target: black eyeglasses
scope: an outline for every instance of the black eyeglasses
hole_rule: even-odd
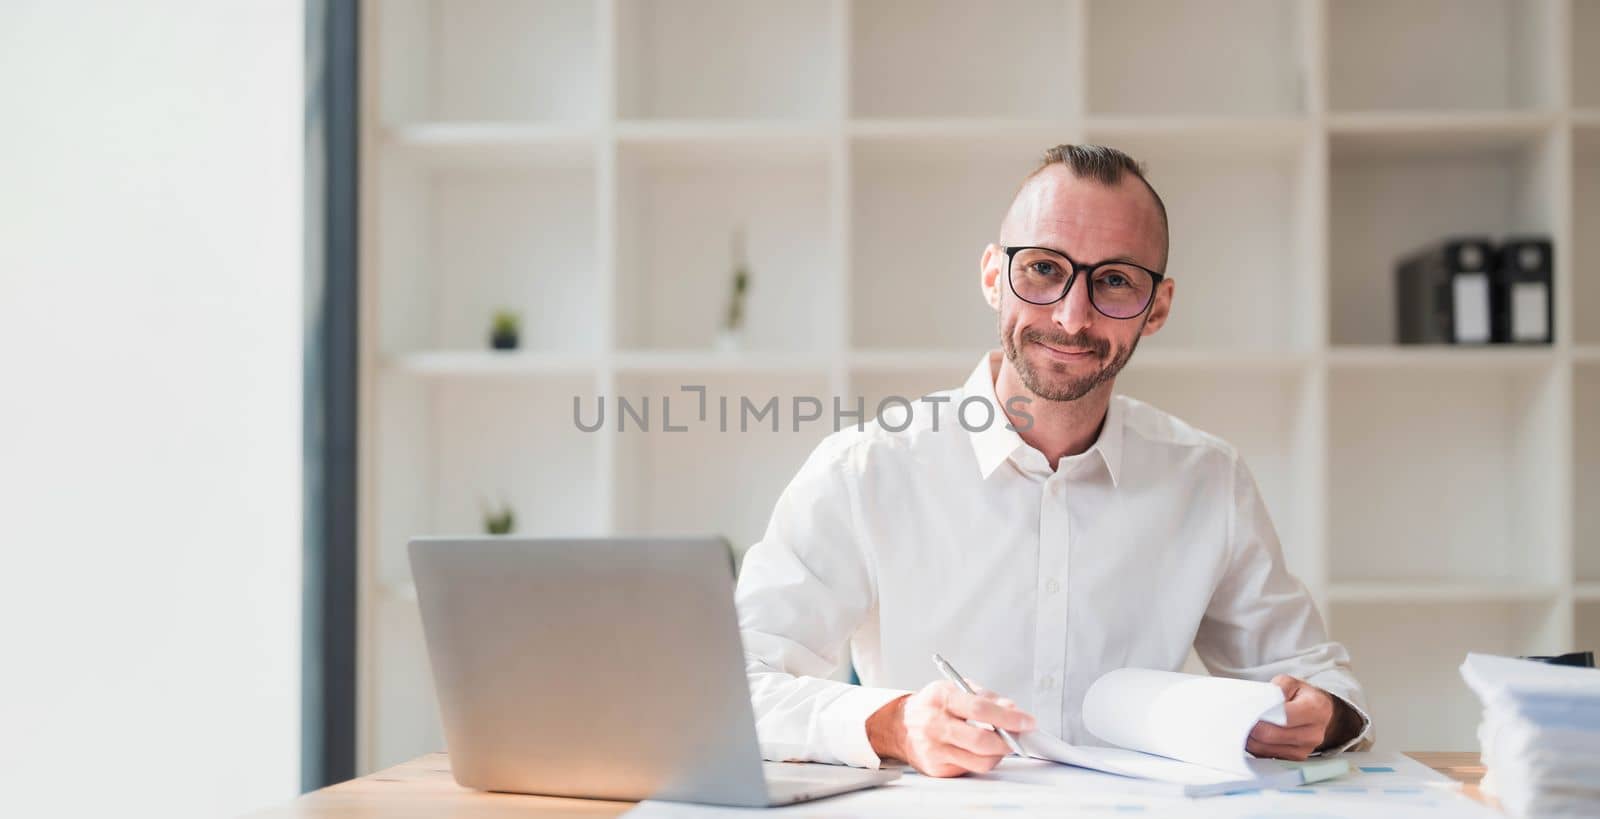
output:
[[[1151,304],[1156,287],[1165,275],[1130,262],[1112,261],[1090,265],[1076,263],[1064,254],[1048,248],[1028,246],[1008,246],[1004,248],[1008,258],[1008,283],[1013,293],[1025,302],[1038,305],[1048,305],[1064,299],[1080,272],[1087,272],[1086,286],[1091,304],[1102,314],[1112,319],[1129,319],[1141,315]]]

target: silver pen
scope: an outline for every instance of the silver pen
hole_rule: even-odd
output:
[[[976,695],[975,691],[970,687],[962,676],[939,653],[934,653],[931,658],[941,674],[961,688],[966,693]],[[997,726],[990,726],[1002,738],[1015,754],[1022,757],[1028,756],[1011,733]]]

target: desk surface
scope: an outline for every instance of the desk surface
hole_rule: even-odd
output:
[[[449,772],[447,755],[436,752],[370,775],[309,793],[287,804],[253,815],[252,819],[356,819],[360,817],[392,817],[396,819],[418,819],[467,816],[500,819],[515,817],[539,817],[543,819],[610,819],[631,808],[633,803],[487,793],[470,790],[456,785]],[[1475,786],[1484,773],[1477,753],[1410,752],[1410,756],[1440,772],[1468,785],[1466,793],[1480,799]]]

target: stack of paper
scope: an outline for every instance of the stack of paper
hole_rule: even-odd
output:
[[[1482,701],[1484,709],[1479,738],[1487,774],[1482,784],[1484,791],[1497,797],[1514,816],[1600,816],[1600,670],[1550,665],[1531,661],[1470,653],[1461,668],[1462,677]]]

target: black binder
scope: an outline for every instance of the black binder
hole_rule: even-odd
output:
[[[1396,325],[1398,341],[1402,344],[1457,343],[1489,343],[1492,339],[1491,281],[1496,259],[1493,243],[1485,236],[1465,236],[1450,238],[1415,251],[1399,260],[1395,271]]]
[[[1499,343],[1550,344],[1553,340],[1553,245],[1548,237],[1516,237],[1505,240],[1500,247],[1491,292],[1493,341]]]

